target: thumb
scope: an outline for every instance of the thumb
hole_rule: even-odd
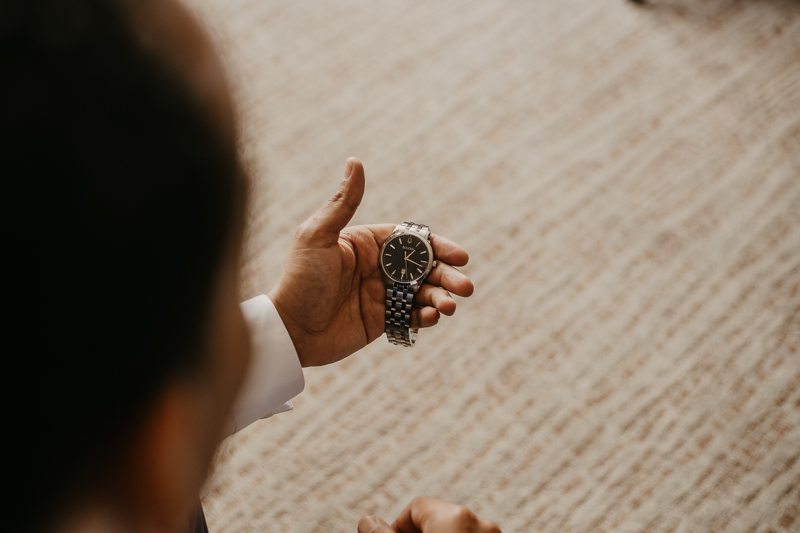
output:
[[[358,524],[358,533],[395,533],[391,526],[379,518],[367,516],[361,519]]]
[[[359,159],[350,156],[347,161],[345,167],[344,178],[335,194],[305,223],[306,237],[312,239],[319,245],[333,244],[337,242],[340,232],[352,218],[361,202],[364,193],[365,181],[363,166]]]

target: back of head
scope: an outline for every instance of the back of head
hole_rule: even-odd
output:
[[[240,182],[234,141],[223,134],[178,73],[158,53],[141,46],[123,4],[109,0],[2,0],[0,7],[0,174],[2,184],[6,311],[12,317],[3,325],[7,373],[18,389],[5,388],[10,445],[8,486],[15,494],[8,530],[31,531],[47,527],[57,514],[94,489],[111,472],[150,401],[168,380],[201,364],[203,324],[208,311],[210,288],[229,237]]]

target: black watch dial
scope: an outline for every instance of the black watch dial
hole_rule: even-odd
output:
[[[385,243],[381,255],[381,264],[386,275],[395,282],[408,283],[419,280],[425,276],[433,259],[430,255],[430,248],[427,242],[420,236],[412,234],[401,234],[391,238]]]

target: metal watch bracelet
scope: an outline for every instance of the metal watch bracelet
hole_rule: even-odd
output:
[[[422,280],[418,282],[407,283],[393,282],[392,287],[386,288],[385,332],[390,343],[401,346],[413,347],[418,333],[417,328],[411,328],[411,313],[413,305],[414,296],[419,287]],[[415,233],[427,240],[430,241],[430,230],[428,226],[411,222],[405,222],[396,227],[392,234],[405,233]]]

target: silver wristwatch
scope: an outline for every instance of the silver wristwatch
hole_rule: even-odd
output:
[[[417,329],[411,327],[411,314],[414,297],[424,280],[436,265],[430,240],[430,230],[428,226],[411,222],[405,222],[397,226],[381,248],[380,257],[380,265],[385,277],[387,286],[386,295],[385,330],[389,342],[398,345],[410,347],[414,345],[417,335]]]

